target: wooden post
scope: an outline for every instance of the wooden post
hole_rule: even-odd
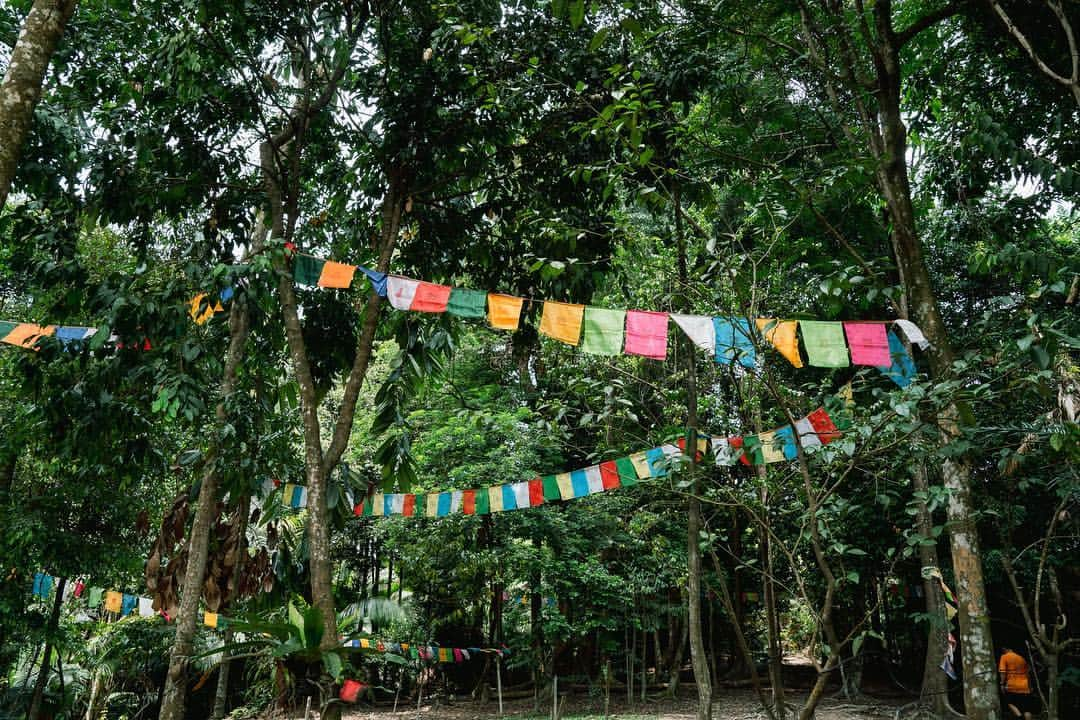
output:
[[[498,711],[500,717],[503,713],[503,702],[501,682],[501,652],[496,654],[496,674],[497,682],[498,704]]]
[[[553,694],[552,713],[551,720],[558,720],[558,678],[557,674],[553,674]]]

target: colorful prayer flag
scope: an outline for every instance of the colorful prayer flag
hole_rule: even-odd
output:
[[[510,486],[514,494],[516,507],[520,509],[531,507],[530,498],[530,490],[528,481],[516,482]]]
[[[905,346],[895,333],[890,330],[887,334],[889,347],[890,361],[889,366],[882,366],[878,369],[900,387],[905,388],[909,386],[917,372],[913,359]]]
[[[794,320],[778,320],[774,318],[758,318],[756,322],[758,328],[766,339],[796,368],[803,368],[803,363],[799,351],[797,335],[798,321]]]
[[[518,329],[521,314],[524,302],[524,298],[498,294],[487,294],[489,323],[493,329],[514,331]]]
[[[810,365],[820,367],[846,367],[850,365],[847,348],[845,343],[843,326],[842,322],[826,321],[810,321],[802,320],[799,324],[807,351]]]
[[[594,465],[585,469],[588,491],[589,494],[599,493],[604,491],[603,481],[600,469],[598,465]]]
[[[398,310],[409,310],[413,303],[414,298],[421,282],[408,278],[392,275],[387,277],[387,297],[391,305]]]
[[[502,511],[508,511],[518,509],[517,500],[516,495],[511,485],[501,485],[502,495]]]
[[[632,460],[630,457],[623,457],[615,460],[616,468],[618,472],[620,482],[622,486],[632,486],[637,484],[639,478],[636,464]]]
[[[491,513],[490,504],[490,495],[487,489],[478,489],[476,495],[476,515],[483,515]]]
[[[325,288],[346,288],[350,287],[357,267],[333,261],[326,261],[320,274],[318,281],[319,286]]]
[[[923,350],[930,346],[930,343],[921,330],[915,323],[905,319],[900,319],[893,321],[904,334],[910,343],[917,345]]]
[[[711,354],[715,354],[716,342],[715,324],[712,317],[694,315],[676,314],[672,313],[670,318],[682,329],[695,345]]]
[[[587,476],[584,469],[580,469],[570,472],[573,493],[573,497],[583,497],[589,495],[589,488]]]
[[[824,408],[818,408],[807,416],[822,444],[826,444],[840,438],[841,434],[837,430],[836,426],[827,412]]]
[[[718,363],[730,364],[736,360],[745,367],[752,368],[756,366],[756,350],[752,340],[749,322],[746,318],[724,318],[716,317],[714,322],[716,341],[715,358]]]
[[[317,286],[322,273],[323,267],[326,261],[304,254],[297,253],[293,259],[293,275],[294,281],[298,284],[309,286]]]
[[[560,473],[555,476],[559,490],[561,499],[564,500],[574,499],[575,495],[570,473]]]
[[[485,315],[487,300],[487,293],[483,291],[454,287],[451,291],[447,305],[447,312],[460,317],[471,318],[480,318]]]
[[[218,615],[219,614],[207,611],[204,614],[204,625],[211,628],[216,628],[218,625]]]
[[[890,364],[889,347],[885,323],[853,322],[844,322],[843,326],[850,350],[851,362],[856,365],[886,366]]]
[[[494,513],[503,511],[503,499],[502,486],[492,486],[488,488],[488,496],[490,508],[490,512]]]
[[[108,591],[105,595],[104,607],[106,611],[119,614],[121,610],[123,602],[123,597],[121,593],[114,591]]]
[[[559,484],[555,475],[550,475],[542,477],[544,500],[547,502],[553,502],[561,500],[562,496]]]
[[[579,343],[585,305],[550,301],[545,301],[539,328],[539,332],[552,338],[576,347]]]
[[[425,515],[428,517],[438,517],[439,493],[429,493],[426,498],[426,502]]]
[[[646,456],[646,452],[639,452],[630,455],[628,459],[632,462],[636,475],[638,479],[648,479],[651,475],[649,462]]]
[[[463,492],[463,496],[462,503],[463,507],[462,512],[467,515],[472,515],[476,514],[476,490],[472,489],[468,489]]]
[[[540,478],[536,478],[528,482],[529,490],[529,502],[530,506],[538,506],[545,503],[545,490],[544,481]]]
[[[774,443],[779,446],[786,460],[796,460],[798,455],[798,450],[795,442],[793,429],[791,425],[785,425],[774,432]]]
[[[619,488],[621,484],[617,464],[613,461],[606,461],[599,465],[603,490],[610,490]]]
[[[66,326],[61,326],[56,328],[56,336],[66,349],[73,343],[80,342],[90,338],[97,332],[97,328]]]
[[[625,310],[615,310],[592,307],[586,307],[584,311],[583,322],[584,331],[580,349],[590,354],[612,356],[622,353],[623,337],[623,332],[626,315]]]
[[[796,421],[794,425],[798,434],[799,440],[803,448],[816,447],[823,445],[821,440],[811,422],[808,416]]]
[[[641,311],[633,310],[626,313],[626,340],[625,353],[661,360],[666,359],[667,347],[668,314],[663,312]]]
[[[668,474],[666,457],[662,448],[657,447],[646,451],[646,456],[650,477],[663,477]]]
[[[443,517],[449,514],[452,499],[450,492],[441,492],[434,496],[436,499],[436,517]]]
[[[715,465],[720,466],[727,466],[732,465],[736,461],[731,450],[731,446],[726,438],[711,438],[711,444]]]
[[[156,614],[153,609],[153,602],[151,598],[143,597],[138,598],[138,612],[140,617],[150,617]]]
[[[416,288],[410,310],[420,312],[441,313],[446,312],[451,291],[449,286],[422,281]]]
[[[381,297],[386,297],[388,292],[387,285],[387,274],[361,266],[357,267],[368,279],[374,292]]]

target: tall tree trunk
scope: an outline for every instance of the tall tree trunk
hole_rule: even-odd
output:
[[[928,353],[932,379],[939,381],[949,378],[954,355],[950,340],[942,319],[917,231],[908,172],[906,129],[901,112],[902,74],[899,56],[899,41],[892,25],[891,3],[883,2],[874,7],[880,46],[877,51],[878,107],[880,134],[872,144],[877,150],[876,180],[888,209],[893,249],[911,315],[931,343]],[[943,484],[949,492],[947,508],[954,573],[956,578],[964,678],[965,711],[969,720],[998,720],[1000,712],[993,647],[974,506],[971,497],[970,466],[966,459],[949,457],[942,461]],[[953,442],[961,436],[959,421],[960,411],[955,403],[950,403],[936,417],[943,444]]]
[[[944,599],[940,584],[935,578],[924,572],[922,579],[926,609],[929,622],[927,645],[922,684],[922,696],[927,698],[936,715],[944,716],[948,711],[946,674],[940,668],[941,659],[947,646],[949,630],[944,608]],[[922,569],[939,567],[937,548],[932,531],[933,521],[925,499],[929,484],[925,466],[919,465],[913,473],[913,486],[916,496],[916,518],[919,534],[925,540],[918,545]]]
[[[189,659],[192,653],[208,557],[210,535],[216,516],[220,476],[217,470],[220,448],[215,446],[208,455],[200,486],[198,499],[189,539],[188,556],[174,643],[172,647],[159,716],[160,720],[183,720],[185,712]],[[229,318],[230,338],[215,419],[216,429],[220,430],[227,423],[226,402],[236,389],[238,372],[249,331],[249,312],[246,298],[239,293],[231,305]],[[257,229],[255,247],[261,247],[261,232]]]
[[[768,656],[768,672],[771,686],[773,712],[778,720],[786,720],[787,713],[783,673],[783,653],[779,617],[773,572],[773,552],[767,527],[762,529],[760,535],[760,549],[763,569],[762,578],[762,598],[764,605],[767,627],[766,637]],[[764,488],[761,492],[763,518],[767,518],[768,498],[767,492]],[[754,470],[761,476],[767,472],[763,465],[757,465]]]
[[[46,629],[46,638],[43,655],[27,715],[30,720],[38,720],[43,717],[42,708],[44,693],[49,673],[49,663],[53,648],[52,640],[57,630],[66,582],[66,578],[60,578],[55,590],[55,596]]]
[[[67,24],[75,10],[77,0],[35,0],[19,34],[0,88],[0,208],[4,207],[16,171],[24,142],[33,121],[33,111],[40,97],[46,70]]]
[[[682,338],[687,365],[686,385],[687,413],[686,455],[689,459],[689,470],[691,477],[691,490],[688,504],[687,549],[688,554],[687,619],[692,664],[698,695],[697,717],[701,720],[709,720],[712,716],[712,684],[702,627],[702,589],[701,585],[702,563],[700,544],[700,536],[704,528],[700,496],[701,490],[697,469],[698,424],[696,366],[697,353],[689,338]],[[674,190],[674,219],[679,252],[679,273],[682,288],[688,287],[688,266],[685,236],[683,232],[680,189],[676,186]],[[673,676],[677,679],[681,664],[681,652],[675,659]],[[684,310],[688,312],[692,310],[688,301],[684,299]]]

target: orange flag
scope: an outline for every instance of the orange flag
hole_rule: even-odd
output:
[[[581,332],[585,305],[573,304],[549,301],[545,301],[539,331],[548,336],[574,346],[578,345]]]
[[[332,261],[326,261],[324,265],[318,281],[319,287],[332,288],[347,288],[351,285],[356,268],[356,266]]]
[[[3,338],[3,342],[10,344],[20,346],[29,349],[36,349],[35,345],[40,337],[50,336],[55,333],[56,327],[52,325],[48,326],[42,326],[24,323],[18,325],[7,335]]]
[[[489,324],[496,329],[515,331],[518,327],[524,300],[523,298],[498,294],[487,294],[488,306]]]
[[[797,336],[798,320],[778,320],[774,318],[756,318],[758,328],[769,342],[787,359],[797,368],[804,367],[799,351]]]

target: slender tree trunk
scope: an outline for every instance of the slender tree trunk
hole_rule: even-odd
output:
[[[762,597],[766,615],[767,631],[768,671],[772,693],[772,706],[777,720],[786,720],[787,714],[783,672],[783,652],[778,611],[773,572],[773,554],[768,529],[762,526],[760,533],[760,549],[763,569],[762,578]],[[768,494],[764,486],[764,477],[767,471],[764,465],[756,465],[754,468],[762,482],[761,498],[762,502],[762,518],[768,518]]]
[[[52,638],[57,630],[66,582],[66,578],[60,578],[55,590],[55,596],[46,629],[46,641],[39,671],[27,715],[30,720],[38,720],[43,717],[42,708],[44,693],[49,673],[49,663],[52,652]]]
[[[947,647],[949,630],[944,608],[944,600],[939,581],[925,573],[922,578],[927,615],[929,619],[926,653],[921,692],[937,715],[944,716],[948,710],[946,677],[939,665]],[[934,540],[932,531],[933,521],[924,497],[930,488],[925,466],[919,465],[912,474],[913,486],[916,496],[916,519],[920,536],[926,541]],[[922,568],[940,567],[936,543],[924,542],[919,544],[919,554]]]
[[[940,381],[951,376],[953,355],[952,346],[937,303],[917,231],[908,172],[906,130],[900,107],[902,86],[899,50],[892,26],[891,3],[883,2],[874,9],[880,39],[877,99],[880,125],[876,177],[890,217],[892,245],[912,316],[932,345],[928,352],[932,379]],[[971,497],[970,465],[964,458],[945,458],[942,463],[943,485],[950,492],[947,508],[954,573],[956,577],[961,647],[963,656],[965,708],[968,720],[997,720],[1000,716],[996,669],[974,506]],[[960,409],[951,402],[936,418],[944,445],[961,437],[959,423]]]
[[[45,74],[51,59],[76,6],[76,0],[35,0],[19,34],[0,88],[0,208],[4,207],[16,171],[24,142],[32,124],[34,109],[40,97]]]
[[[688,338],[683,338],[684,354],[687,360],[686,392],[687,396],[687,416],[686,455],[689,459],[689,470],[691,477],[691,490],[688,505],[687,549],[688,553],[688,583],[687,588],[688,610],[687,620],[692,664],[698,695],[697,717],[701,720],[709,720],[712,716],[712,684],[702,627],[702,594],[701,579],[702,567],[700,537],[704,528],[700,496],[702,490],[697,471],[698,424],[696,366],[697,353]],[[679,252],[679,271],[682,288],[688,286],[688,275],[686,243],[683,231],[680,192],[677,186],[674,190],[675,211],[674,216]],[[681,665],[681,652],[675,659],[672,687],[676,687]],[[684,301],[684,310],[691,311],[688,301]]]
[[[183,720],[185,712],[189,658],[192,653],[209,551],[209,539],[216,515],[220,476],[217,469],[220,448],[214,447],[207,458],[189,539],[188,556],[174,643],[171,651],[159,718],[163,720]],[[227,352],[219,402],[216,409],[216,427],[219,431],[227,421],[226,402],[236,389],[238,372],[249,330],[248,301],[239,293],[229,308],[230,344]],[[256,245],[261,247],[261,234],[256,236]]]

